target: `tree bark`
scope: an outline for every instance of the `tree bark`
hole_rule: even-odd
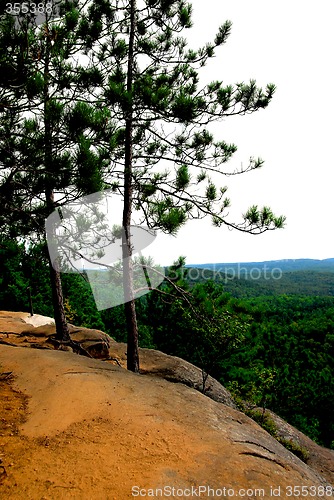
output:
[[[33,305],[31,293],[31,288],[29,285],[27,288],[29,304],[29,308],[30,316],[32,317],[34,314],[33,309]]]
[[[67,342],[71,340],[70,336],[63,303],[63,297],[61,281],[60,272],[54,268],[50,260],[49,260],[52,295],[54,313],[54,317],[56,326],[56,334],[55,338],[61,342]]]
[[[66,342],[70,341],[70,336],[65,313],[61,280],[61,275],[59,271],[59,266],[57,260],[52,263],[48,250],[46,250],[49,264],[51,286],[52,292],[52,297],[54,316],[56,327],[56,339],[62,342]],[[45,194],[46,198],[46,202],[49,212],[51,213],[55,210],[54,194],[52,190],[47,190]]]
[[[123,280],[124,302],[127,330],[127,369],[134,372],[139,372],[138,331],[135,306],[133,280],[132,248],[130,228],[131,222],[133,189],[132,184],[132,177],[133,145],[132,139],[133,131],[133,119],[132,96],[133,76],[134,54],[134,39],[136,24],[136,0],[131,0],[130,5],[130,22],[129,45],[128,61],[127,84],[127,89],[128,107],[125,111],[125,153],[124,176],[124,195],[123,218],[122,222],[123,228],[122,255],[123,259]]]

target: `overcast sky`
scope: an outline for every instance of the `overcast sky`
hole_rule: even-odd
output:
[[[259,86],[272,82],[277,85],[277,92],[268,108],[244,117],[229,118],[213,127],[216,137],[236,144],[239,150],[229,164],[231,170],[247,164],[250,156],[264,158],[265,166],[257,171],[222,179],[221,184],[229,187],[228,192],[232,205],[230,212],[235,222],[241,220],[241,216],[251,204],[269,205],[277,215],[284,214],[287,218],[286,228],[255,236],[212,226],[210,219],[189,222],[176,237],[159,236],[146,252],[153,254],[158,263],[167,265],[180,255],[185,255],[188,263],[259,261],[292,258],[334,258],[333,237],[333,157],[332,153],[334,104],[333,93],[333,4],[331,0],[309,1],[228,0],[192,0],[194,27],[187,32],[194,48],[214,38],[219,26],[227,19],[233,22],[232,33],[226,44],[218,49],[214,59],[210,59],[204,71],[208,80],[222,79],[226,85],[255,78]]]

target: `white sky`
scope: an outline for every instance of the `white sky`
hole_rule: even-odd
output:
[[[196,48],[213,39],[220,25],[227,19],[233,22],[232,33],[226,44],[219,48],[204,70],[207,80],[223,80],[227,85],[253,78],[263,86],[272,81],[278,88],[269,108],[244,117],[229,118],[213,127],[217,139],[235,143],[238,147],[238,151],[228,165],[233,170],[247,164],[250,156],[263,158],[265,162],[263,169],[233,177],[222,177],[220,184],[229,186],[227,194],[231,199],[232,205],[230,212],[236,222],[241,220],[241,216],[251,204],[269,205],[277,215],[284,214],[287,218],[287,228],[255,236],[212,226],[209,219],[189,222],[175,238],[162,235],[147,250],[159,264],[168,265],[180,255],[185,255],[188,264],[214,262],[239,262],[297,258],[325,258],[334,257],[333,240],[333,157],[332,153],[334,104],[333,94],[333,23],[334,5],[331,0],[308,1],[228,0],[192,0],[194,27],[189,32],[190,46]]]

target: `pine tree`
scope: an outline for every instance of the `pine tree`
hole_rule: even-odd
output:
[[[89,101],[92,86],[96,85],[94,69],[89,63],[79,64],[77,57],[83,50],[78,24],[79,15],[76,1],[63,3],[56,21],[46,12],[44,22],[37,26],[29,16],[22,18],[17,25],[12,16],[5,17],[1,24],[1,75],[0,90],[1,94],[0,139],[1,160],[0,167],[0,192],[2,199],[0,217],[4,231],[11,237],[33,235],[45,239],[44,221],[55,209],[84,194],[101,190],[100,159],[91,148],[89,138],[83,134],[81,124],[96,120]],[[64,310],[60,274],[57,264],[49,259],[55,319],[58,340],[69,341],[69,334]]]
[[[209,125],[230,116],[248,114],[267,107],[274,94],[275,86],[269,83],[264,90],[253,81],[227,85],[218,79],[199,89],[200,70],[214,55],[217,48],[225,43],[231,31],[231,24],[228,20],[219,29],[214,41],[197,50],[191,50],[180,33],[191,26],[192,6],[183,0],[121,0],[115,1],[99,0],[90,5],[81,24],[90,56],[101,74],[100,109],[110,111],[109,125],[97,134],[98,141],[109,153],[111,163],[106,177],[108,185],[123,197],[123,224],[124,228],[123,257],[129,263],[124,272],[124,295],[129,299],[125,306],[128,334],[128,369],[137,372],[139,368],[137,323],[133,293],[131,260],[132,244],[129,228],[135,212],[138,221],[151,228],[174,234],[188,219],[210,216],[215,226],[225,226],[254,234],[283,227],[284,217],[276,217],[268,206],[260,210],[256,204],[248,209],[239,224],[228,219],[226,211],[230,204],[225,188],[216,186],[216,173],[229,174],[223,167],[237,149],[235,145],[214,138]],[[248,166],[241,173],[259,168],[264,161],[251,158]]]
[[[128,334],[128,369],[139,371],[138,336],[133,288],[133,271],[131,258],[133,249],[130,230],[134,210],[142,218],[137,223],[173,234],[189,219],[210,216],[214,224],[252,233],[259,233],[284,226],[284,217],[276,217],[268,207],[260,209],[255,204],[244,214],[242,222],[235,223],[227,218],[226,210],[230,204],[225,187],[216,186],[216,174],[231,174],[222,168],[237,149],[235,145],[215,139],[210,129],[210,123],[235,115],[251,113],[267,106],[274,95],[275,87],[271,83],[264,89],[258,88],[255,81],[227,85],[217,80],[199,89],[200,70],[214,55],[216,49],[226,42],[231,29],[230,21],[223,24],[212,42],[197,50],[188,49],[186,40],[178,34],[191,26],[191,5],[181,0],[122,0],[99,0],[86,4],[64,2],[60,21],[46,22],[40,30],[28,30],[14,49],[16,65],[11,71],[11,91],[0,98],[2,109],[12,109],[13,95],[19,93],[21,105],[24,94],[32,111],[31,102],[40,103],[34,109],[41,119],[21,117],[20,126],[28,127],[28,141],[35,133],[33,151],[39,158],[37,145],[40,138],[40,123],[43,129],[43,161],[35,163],[30,177],[23,174],[24,181],[29,180],[34,190],[34,200],[42,198],[41,203],[32,207],[36,219],[60,205],[55,193],[62,193],[64,203],[87,192],[96,191],[102,187],[100,174],[103,170],[104,184],[123,196],[123,228],[124,292]],[[31,204],[17,187],[22,185],[22,165],[19,172],[6,171],[3,186],[15,186],[15,196],[23,196],[27,213],[31,213]],[[242,172],[257,169],[263,164],[262,160],[251,159],[249,165]],[[84,70],[74,55],[81,53],[89,62]],[[23,153],[26,168],[33,156]],[[77,168],[73,168],[73,149],[77,152]],[[19,150],[24,146],[24,134],[20,133]],[[0,63],[12,67],[12,62],[2,58]],[[160,164],[170,167],[160,171]]]

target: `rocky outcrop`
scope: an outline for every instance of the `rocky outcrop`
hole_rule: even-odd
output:
[[[162,487],[167,484],[180,489],[203,485],[218,489],[225,487],[237,492],[241,489],[249,490],[245,498],[254,498],[256,488],[264,498],[270,498],[274,487],[284,499],[290,492],[289,487],[304,486],[313,498],[323,498],[322,488],[334,483],[334,467],[333,452],[323,449],[273,414],[280,436],[285,439],[295,439],[311,453],[307,465],[285,448],[251,419],[237,410],[229,392],[214,379],[208,378],[204,397],[202,373],[200,369],[181,359],[154,350],[140,349],[141,375],[133,374],[123,369],[126,364],[126,345],[118,343],[100,331],[70,326],[71,335],[88,348],[90,343],[107,345],[109,361],[103,362],[69,353],[56,352],[47,341],[56,332],[53,325],[23,328],[19,315],[0,317],[0,332],[3,328],[2,340],[19,347],[0,345],[0,364],[2,373],[12,373],[15,378],[15,390],[27,395],[29,403],[24,423],[4,440],[0,437],[0,453],[14,454],[19,465],[10,475],[5,462],[6,478],[3,499],[57,497],[55,487],[72,491],[69,497],[84,500],[89,498],[132,499],[131,487],[138,484],[142,489]],[[22,346],[49,345],[49,349],[23,349]],[[38,483],[30,480],[34,470],[42,478]],[[8,448],[13,440],[15,451]],[[7,402],[5,408],[11,409],[11,404]]]
[[[311,439],[270,410],[266,410],[266,412],[275,424],[277,436],[282,442],[292,443],[295,447],[303,449],[307,451],[308,458],[307,459],[307,464],[326,478],[330,482],[334,484],[334,451],[320,446]]]
[[[222,386],[219,382],[210,376],[208,376],[204,383],[202,370],[188,362],[178,357],[169,355],[157,350],[140,348],[140,372],[143,374],[150,374],[162,378],[171,382],[184,384],[201,392],[215,401],[225,404],[236,409],[236,406],[229,391]],[[126,367],[126,344],[122,343],[112,342],[110,348],[110,358],[117,359],[122,366]]]
[[[218,492],[214,497],[223,496],[220,492],[223,487],[243,498],[270,498],[274,487],[283,499],[293,486],[302,486],[312,492],[320,491],[314,498],[321,498],[323,489],[330,486],[324,477],[297,458],[247,416],[225,405],[214,401],[184,384],[172,384],[158,377],[134,374],[111,364],[73,354],[46,350],[17,348],[1,345],[0,350],[0,364],[3,370],[15,375],[15,388],[29,397],[25,421],[13,432],[0,440],[4,467],[7,474],[1,487],[0,496],[9,500],[20,498],[71,498],[86,500],[90,498],[123,499],[133,498],[134,486],[143,491],[154,491],[168,486],[179,491],[206,487]]]
[[[149,374],[160,377],[172,382],[184,384],[201,392],[214,400],[235,408],[237,408],[229,392],[217,381],[208,375],[204,383],[202,370],[181,358],[167,355],[159,351],[150,349],[140,349],[140,365],[142,374]],[[4,343],[9,344],[51,349],[61,347],[51,339],[56,335],[55,325],[50,323],[50,318],[45,318],[46,325],[34,326],[42,322],[41,316],[35,321],[28,317],[28,313],[15,313],[13,317],[10,312],[0,312],[0,331],[10,332]],[[120,366],[126,367],[126,344],[115,342],[110,336],[99,330],[75,326],[70,324],[69,329],[72,341],[77,342],[92,358],[109,359]],[[27,319],[32,323],[28,327]]]
[[[59,342],[54,340],[56,333],[56,329],[53,319],[34,314],[32,318],[28,313],[13,313],[4,311],[0,311],[0,341],[9,345],[18,345],[43,349],[63,349]],[[105,359],[109,358],[109,349],[111,340],[110,336],[99,330],[79,327],[69,324],[69,330],[71,338],[74,347],[82,348],[82,353],[86,353],[91,357],[101,359]],[[74,350],[66,346],[68,351]]]

